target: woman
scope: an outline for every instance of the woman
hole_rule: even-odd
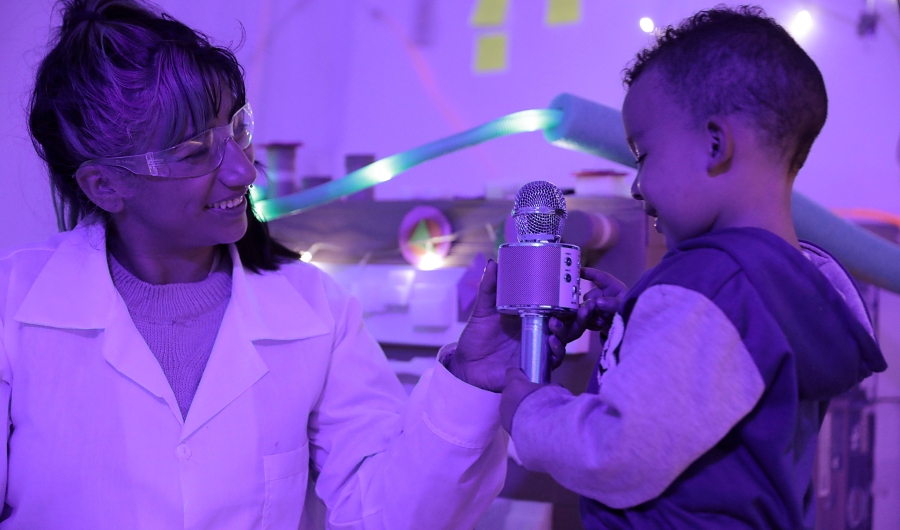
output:
[[[493,311],[493,263],[479,296],[478,309],[456,348],[445,348],[441,361],[419,384],[408,401],[374,339],[363,329],[359,305],[329,278],[272,239],[249,207],[248,186],[253,182],[252,111],[245,98],[243,75],[232,53],[175,20],[131,0],[70,0],[63,5],[63,21],[53,48],[39,67],[28,120],[36,147],[48,166],[63,234],[0,258],[0,395],[10,426],[2,479],[6,493],[1,528],[304,528],[312,524],[304,500],[310,473],[316,477],[314,492],[326,505],[329,528],[470,528],[500,488],[504,479],[507,437],[498,427],[498,405],[506,368],[517,363],[516,329]],[[561,353],[562,343],[554,338],[551,347]]]

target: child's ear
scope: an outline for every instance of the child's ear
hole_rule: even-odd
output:
[[[89,165],[78,169],[75,176],[78,185],[89,199],[97,206],[109,213],[119,213],[124,207],[124,199],[130,195],[128,188],[121,177],[117,172],[106,167]]]
[[[734,154],[734,139],[730,125],[728,121],[722,117],[715,116],[708,119],[706,124],[707,146],[707,173],[713,177],[717,176],[730,170]]]

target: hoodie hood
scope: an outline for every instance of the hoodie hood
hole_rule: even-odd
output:
[[[887,365],[876,341],[848,304],[839,290],[811,260],[775,234],[758,228],[737,228],[713,232],[681,243],[672,252],[687,251],[699,248],[712,248],[728,254],[741,268],[761,298],[765,307],[779,324],[795,356],[800,396],[802,400],[826,400],[843,393],[874,372],[884,371]],[[825,250],[804,241],[805,247],[815,252],[817,259],[838,263]]]

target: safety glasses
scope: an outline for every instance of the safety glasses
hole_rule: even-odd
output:
[[[237,111],[227,125],[211,128],[185,141],[165,150],[136,155],[95,159],[84,162],[81,167],[89,165],[101,165],[121,167],[135,174],[163,178],[188,178],[201,176],[210,173],[220,166],[224,158],[227,142],[231,138],[242,149],[246,149],[251,144],[254,125],[253,114],[249,102]]]

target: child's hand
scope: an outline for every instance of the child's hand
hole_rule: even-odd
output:
[[[586,329],[603,333],[608,332],[614,315],[621,309],[627,287],[620,281],[610,274],[595,269],[584,267],[582,271],[582,277],[592,282],[597,287],[584,295],[584,300],[577,313],[573,330],[580,330],[578,337]]]
[[[549,327],[552,334],[548,340],[550,355],[549,361],[553,369],[558,368],[564,360],[566,345],[582,336],[585,330],[599,331],[604,334],[608,332],[616,312],[620,310],[627,287],[619,280],[607,273],[591,268],[582,268],[582,277],[592,282],[596,287],[587,293],[574,318],[570,316],[550,317]]]
[[[512,434],[512,428],[513,418],[520,404],[528,395],[544,386],[530,381],[520,369],[516,368],[509,368],[506,373],[506,385],[503,390],[500,407],[501,425],[508,433]]]

